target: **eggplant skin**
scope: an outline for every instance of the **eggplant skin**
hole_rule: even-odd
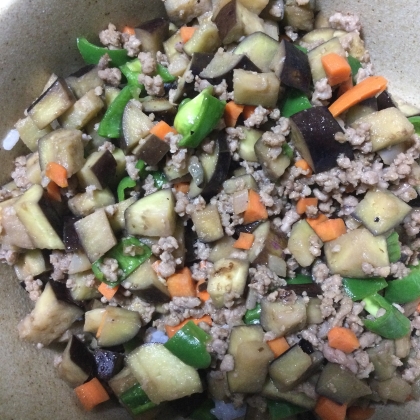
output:
[[[290,117],[291,134],[292,140],[296,148],[302,156],[308,163],[315,173],[327,171],[331,169],[337,165],[337,159],[341,154],[353,160],[354,156],[352,146],[347,142],[343,143],[339,143],[335,138],[336,133],[343,132],[342,128],[326,107],[319,106],[307,109],[297,113]]]

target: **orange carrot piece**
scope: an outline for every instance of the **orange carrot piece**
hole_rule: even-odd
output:
[[[98,290],[108,301],[111,300],[118,290],[119,289],[119,285],[114,286],[116,287],[111,287],[109,286],[105,283],[101,283],[98,288]]]
[[[419,303],[416,309],[417,312],[420,313],[420,303]]]
[[[278,338],[271,340],[267,341],[267,343],[276,358],[287,351],[290,347],[287,341],[284,337],[278,337]]]
[[[48,196],[53,200],[61,202],[62,200],[62,198],[60,192],[60,188],[54,181],[50,181],[46,188]]]
[[[171,297],[196,297],[196,288],[195,281],[193,280],[191,272],[188,267],[185,267],[180,270],[174,274],[167,278],[166,284]]]
[[[190,184],[189,182],[179,182],[175,184],[174,183],[174,187],[177,192],[182,192],[185,194],[187,194],[189,192]]]
[[[196,293],[198,298],[203,301],[203,302],[208,300],[210,297],[210,295],[207,290],[204,290],[200,291],[200,286],[205,283],[207,282],[204,279],[199,281],[198,282],[196,286]]]
[[[125,26],[122,31],[122,33],[124,33],[130,35],[135,35],[135,29],[133,27],[129,26]]]
[[[95,406],[110,399],[108,394],[98,379],[95,376],[93,379],[75,388],[75,392],[80,401],[84,408],[88,411],[92,410]]]
[[[347,80],[340,84],[339,88],[338,89],[338,97],[342,96],[343,94],[352,88],[353,88],[353,80],[351,76],[347,79]]]
[[[334,117],[339,115],[354,105],[383,91],[387,86],[387,81],[384,77],[380,76],[372,76],[365,79],[361,82],[356,85],[341,96],[334,102],[330,105],[329,110]]]
[[[246,224],[251,223],[256,221],[263,220],[268,218],[268,214],[265,205],[261,201],[260,197],[258,193],[251,189],[248,192],[248,205],[243,215],[245,225]]]
[[[366,407],[366,408],[354,406],[347,409],[347,419],[350,420],[367,420],[371,418],[375,412],[375,409],[372,407]]]
[[[165,121],[161,120],[155,125],[150,129],[150,133],[153,134],[159,138],[159,139],[164,140],[166,135],[171,132],[177,135],[177,131],[166,123]]]
[[[240,105],[235,103],[234,101],[231,101],[226,104],[224,112],[224,120],[227,127],[235,127],[239,116],[243,111],[244,109],[244,105]]]
[[[345,420],[347,406],[346,404],[340,405],[329,399],[325,397],[321,396],[318,400],[314,410],[317,415],[323,420]]]
[[[254,112],[256,108],[256,106],[250,105],[245,105],[243,109],[243,117],[245,120],[251,117]]]
[[[195,27],[182,26],[180,29],[180,34],[182,41],[184,44],[189,41],[195,32],[197,28]]]
[[[324,69],[327,76],[328,82],[331,86],[335,86],[348,80],[351,75],[351,68],[346,58],[342,56],[335,53],[330,53],[321,57],[321,61]]]
[[[254,240],[254,234],[250,233],[242,232],[240,232],[239,238],[234,242],[233,247],[239,249],[247,250],[251,248],[253,244]]]
[[[51,162],[47,164],[45,174],[48,178],[56,183],[59,187],[64,188],[68,186],[67,171],[67,169],[63,166],[55,162]]]
[[[305,171],[307,171],[309,172],[305,175],[308,176],[308,177],[312,175],[312,169],[309,165],[307,161],[303,159],[300,159],[296,161],[294,165],[299,168],[300,168]]]
[[[186,319],[179,324],[175,326],[171,326],[165,325],[166,335],[170,338],[180,329],[184,326],[187,322],[192,321],[197,325],[202,322],[204,322],[211,326],[212,324],[212,320],[210,316],[211,315],[206,315],[200,318],[190,318]]]
[[[320,238],[323,242],[327,242],[335,239],[347,232],[346,226],[342,218],[337,218],[335,219],[329,219],[314,226],[312,226],[315,232]]]
[[[343,351],[345,353],[350,353],[359,348],[360,344],[358,339],[353,331],[348,328],[335,326],[328,333],[328,343],[330,347]]]
[[[315,226],[319,224],[328,220],[328,217],[325,215],[321,213],[315,218],[306,218],[306,220],[310,226],[314,229]]]
[[[296,205],[296,212],[301,215],[305,213],[306,209],[310,206],[314,206],[317,207],[318,203],[318,199],[314,197],[305,197],[300,199],[299,199]]]

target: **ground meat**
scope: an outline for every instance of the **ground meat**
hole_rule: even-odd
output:
[[[106,52],[100,59],[98,63],[98,68],[99,70],[103,70],[107,68],[111,60],[110,56]]]
[[[209,245],[197,240],[194,244],[194,251],[197,258],[197,259],[202,260],[207,260],[209,257],[211,249],[210,249]]]
[[[205,208],[206,204],[205,200],[200,196],[193,199],[189,199],[188,195],[179,191],[175,191],[176,204],[175,205],[175,212],[182,217],[186,215],[190,215]]]
[[[291,26],[287,26],[283,29],[285,29],[285,32],[286,36],[290,38],[293,42],[297,40],[299,36],[298,33],[295,32],[293,27]]]
[[[29,298],[33,301],[36,302],[39,298],[41,295],[43,287],[43,282],[39,279],[35,279],[31,276],[28,277],[24,279],[25,289],[29,294]]]
[[[72,259],[73,254],[69,253],[67,254],[63,252],[54,250],[50,256],[50,262],[53,267],[53,271],[50,276],[53,280],[58,281],[64,279],[66,273],[68,273],[69,266]]]
[[[345,296],[340,300],[340,305],[333,320],[332,321],[331,326],[342,326],[343,321],[348,314],[350,314],[353,308],[353,303],[352,301],[349,297]]]
[[[168,237],[159,239],[158,243],[152,246],[152,251],[155,255],[159,257],[161,261],[158,266],[158,274],[164,278],[166,278],[170,276],[175,273],[176,267],[177,265],[181,264],[181,260],[178,257],[176,260],[172,254],[174,250],[178,249],[179,246],[177,241],[174,237],[170,236]]]
[[[373,75],[373,70],[372,65],[371,63],[367,63],[367,64],[359,69],[356,75],[356,84],[357,84],[369,77]]]
[[[125,34],[127,33],[122,33],[121,37],[123,42],[123,48],[128,51],[127,52],[128,57],[134,57],[138,55],[140,51],[141,42],[135,35]]]
[[[413,237],[420,233],[420,211],[416,209],[415,209],[405,218],[403,224],[405,231],[409,237]]]
[[[116,302],[122,307],[129,310],[138,312],[140,316],[141,324],[145,325],[151,322],[153,315],[155,312],[155,307],[154,305],[143,300],[137,296],[132,296],[128,298],[117,294],[116,297]]]
[[[235,226],[239,225],[243,223],[243,218],[239,215],[234,213],[233,206],[233,196],[229,194],[226,194],[223,189],[219,194],[211,198],[210,202],[212,205],[216,205],[220,216],[222,225],[224,228],[226,234],[230,236],[234,235],[235,231]]]
[[[358,16],[350,14],[336,13],[329,18],[329,22],[332,28],[344,30],[348,32],[357,31],[361,31],[361,24]]]
[[[228,354],[226,354],[223,358],[221,363],[220,366],[220,371],[225,372],[233,371],[234,369],[234,359],[232,355]]]
[[[355,374],[357,374],[359,369],[358,364],[352,354],[346,354],[340,350],[331,348],[326,342],[323,347],[323,352],[324,356],[328,361],[332,363],[336,363],[345,367]]]
[[[177,325],[184,320],[191,317],[195,318],[199,318],[203,316],[204,312],[202,308],[200,308],[201,304],[201,300],[199,298],[189,297],[174,297],[170,303],[164,304],[164,309],[168,310],[168,314],[163,317],[163,321],[165,325],[173,326]]]
[[[100,42],[105,46],[110,48],[111,49],[118,49],[122,47],[121,40],[121,34],[120,32],[116,30],[116,26],[111,23],[110,22],[107,29],[100,32],[99,35]]]
[[[149,76],[142,73],[138,76],[138,79],[139,83],[144,85],[146,90],[147,94],[151,96],[163,96],[165,93],[164,87],[164,83],[161,76],[159,75],[153,76]]]
[[[286,281],[278,276],[273,272],[265,265],[257,265],[256,268],[250,268],[249,271],[250,280],[249,287],[257,292],[261,299],[261,297],[267,294],[268,290],[271,289],[286,285]]]
[[[22,190],[26,190],[32,185],[27,176],[27,156],[19,156],[14,160],[15,167],[11,174],[11,176],[15,183],[18,188]]]
[[[270,114],[270,110],[267,109],[261,106],[257,106],[254,111],[249,118],[244,121],[244,125],[249,128],[255,127],[259,127],[262,124],[268,121],[268,120],[267,116]]]
[[[297,213],[295,208],[292,208],[285,213],[284,218],[283,218],[281,223],[280,230],[285,233],[289,233],[291,230],[293,224],[299,220],[300,220],[300,215]]]
[[[118,262],[116,259],[112,258],[104,258],[103,262],[100,265],[100,269],[106,279],[110,282],[116,282],[118,279],[119,271],[119,267]]]
[[[101,79],[105,81],[106,84],[116,87],[118,87],[121,82],[121,78],[122,76],[121,71],[117,68],[105,68],[107,69],[100,70],[98,71],[98,75]]]
[[[328,101],[332,96],[332,91],[331,87],[328,83],[328,82],[327,78],[323,78],[321,79],[315,83],[315,87],[314,92],[313,92],[311,101],[312,105],[317,106],[321,106],[326,105],[326,101]]]
[[[145,192],[145,196],[149,195],[157,191],[158,191],[158,189],[155,185],[153,176],[150,174],[149,174],[144,181],[142,188]]]
[[[126,163],[126,170],[129,177],[134,180],[138,180],[139,178],[139,171],[136,167],[136,164],[138,160],[134,155],[128,155],[125,157]]]
[[[284,1],[282,0],[277,0],[272,3],[270,3],[269,14],[274,17],[278,18],[279,20],[283,19],[284,13]]]
[[[171,155],[170,159],[166,161],[166,166],[170,168],[171,167],[172,167],[176,170],[183,169],[186,167],[187,163],[188,152],[186,148],[181,148]]]

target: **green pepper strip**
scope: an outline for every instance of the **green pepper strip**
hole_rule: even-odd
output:
[[[112,138],[120,138],[122,129],[122,118],[125,107],[130,99],[132,99],[132,95],[130,86],[125,86],[118,95],[110,105],[101,121],[98,129],[98,133],[101,137]]]
[[[212,96],[212,88],[206,88],[197,96],[193,99],[179,106],[177,114],[174,121],[174,127],[183,137],[179,143],[180,147],[196,148],[207,135],[215,128],[223,114],[226,103]]]
[[[404,304],[415,300],[420,297],[420,267],[418,266],[416,267],[410,266],[411,272],[405,277],[399,280],[388,281],[388,286],[385,293],[385,299],[391,303],[395,303]]]
[[[399,236],[397,232],[394,232],[386,238],[388,254],[390,262],[390,263],[394,263],[400,260],[401,256],[401,246],[399,240]]]
[[[122,403],[135,415],[142,413],[151,409],[157,406],[157,404],[151,402],[145,392],[141,387],[140,384],[136,384],[121,394],[119,397]]]
[[[166,182],[167,184],[167,179],[164,173],[160,171],[155,171],[151,172],[151,174],[153,177],[154,181],[154,185],[158,190],[162,189],[163,186]]]
[[[420,135],[420,116],[412,116],[414,117],[409,117],[408,120],[413,124],[415,131],[416,134],[419,135]]]
[[[374,294],[383,289],[387,287],[388,284],[384,278],[373,278],[361,279],[347,278],[343,278],[342,282],[344,290],[349,297],[354,301],[359,301]]]
[[[281,111],[281,115],[287,118],[301,111],[311,108],[312,106],[309,100],[306,95],[302,92],[298,90],[294,89],[288,89],[286,97],[282,105]]]
[[[126,200],[126,190],[134,188],[138,184],[133,179],[128,176],[123,178],[120,182],[117,187],[117,196],[119,202]],[[147,175],[146,166],[145,162],[142,160],[138,160],[135,166],[139,171],[140,179],[144,179]],[[156,189],[158,187],[155,180]],[[166,182],[166,178],[162,185]]]
[[[196,325],[193,321],[189,321],[168,340],[164,345],[164,346],[185,363],[197,369],[208,368],[211,362],[211,357],[207,350],[206,345],[211,337],[202,329]]]
[[[290,159],[294,158],[293,157],[293,149],[287,143],[283,143],[282,148],[282,153],[285,155]]]
[[[298,406],[285,401],[279,401],[267,400],[267,404],[270,417],[270,420],[279,420],[288,418],[293,416],[297,414],[303,413],[308,411],[308,409],[303,407]]]
[[[359,69],[362,68],[362,65],[360,61],[354,57],[349,55],[347,58],[347,60],[351,68],[351,71],[354,84],[356,82],[355,78]]]
[[[247,310],[243,318],[244,323],[248,325],[259,324],[260,324],[261,306],[258,302],[254,309]]]
[[[103,256],[92,264],[92,271],[97,279],[113,287],[119,284],[123,281],[136,269],[151,256],[151,251],[149,247],[145,245],[137,239],[133,237],[124,238]],[[106,279],[100,267],[105,258],[113,258],[117,260],[121,274],[120,273],[116,282],[111,282]],[[136,256],[128,255],[124,253],[124,249],[129,246],[135,246]]]
[[[217,416],[216,418],[214,415],[209,411],[215,407],[215,404],[213,400],[209,399],[203,402],[189,417],[192,420],[217,420]]]
[[[398,339],[410,333],[411,327],[410,320],[400,312],[384,298],[378,294],[374,294],[362,300],[365,304],[364,309],[375,317],[380,308],[386,310],[385,314],[379,317],[374,320],[368,319],[363,320],[365,327],[369,330],[387,339]]]
[[[288,285],[305,284],[309,284],[313,283],[311,276],[301,274],[297,274],[294,278],[286,279]]]
[[[127,62],[129,58],[125,49],[120,49],[112,50],[102,47],[100,47],[90,43],[87,39],[82,37],[83,38],[77,38],[77,46],[82,57],[87,64],[93,64],[97,65],[99,61],[103,55],[108,54],[111,60],[112,65],[119,67]]]
[[[176,80],[176,77],[171,74],[167,68],[160,64],[157,64],[156,71],[156,72],[162,79],[164,83],[168,83],[172,82]]]

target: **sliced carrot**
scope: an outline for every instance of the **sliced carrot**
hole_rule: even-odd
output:
[[[244,109],[244,105],[241,105],[237,104],[233,101],[228,101],[225,107],[224,114],[224,120],[227,127],[235,127],[239,116],[243,111]]]
[[[133,27],[129,26],[125,26],[122,31],[122,33],[124,33],[130,35],[135,35],[135,29]]]
[[[211,315],[206,315],[200,318],[190,318],[186,319],[182,322],[179,324],[175,326],[171,326],[165,325],[166,335],[170,338],[180,329],[184,326],[187,322],[192,321],[197,325],[202,322],[204,322],[211,326],[212,324],[212,320],[210,316]]]
[[[48,184],[46,189],[47,191],[48,196],[53,200],[61,202],[62,200],[62,198],[60,192],[60,188],[54,181],[50,181]]]
[[[189,182],[179,182],[175,184],[174,183],[174,187],[177,192],[182,192],[185,194],[187,194],[189,192],[190,184]]]
[[[328,343],[330,347],[343,351],[345,353],[350,353],[359,348],[360,344],[358,339],[353,331],[348,328],[335,326],[328,333],[327,338],[328,336]]]
[[[267,341],[267,343],[270,348],[274,354],[276,358],[287,351],[290,347],[287,341],[284,337],[278,337],[278,338],[271,340]]]
[[[354,105],[383,91],[387,85],[387,81],[384,77],[380,76],[372,76],[365,79],[361,82],[356,85],[341,96],[334,102],[330,105],[329,110],[334,117],[339,115]]]
[[[376,410],[372,407],[366,407],[366,408],[354,406],[347,409],[347,420],[367,420],[371,418],[374,414]]]
[[[180,29],[180,34],[182,41],[184,44],[189,41],[197,29],[198,28],[194,27],[182,26]]]
[[[353,88],[353,78],[350,76],[347,80],[340,84],[338,88],[338,92],[337,97],[341,96],[346,92],[352,88]]]
[[[314,197],[306,197],[299,199],[296,205],[296,212],[301,215],[305,213],[308,206],[313,206],[317,207],[318,203],[318,199]]]
[[[63,166],[55,162],[49,162],[46,167],[45,175],[51,180],[55,182],[58,186],[64,188],[68,186],[67,171],[67,169]]]
[[[119,285],[112,287],[109,286],[105,283],[101,283],[98,288],[98,290],[108,301],[112,299],[118,290],[119,289]]]
[[[315,218],[306,218],[307,223],[314,229],[315,226],[319,224],[328,220],[328,217],[325,215],[321,213]]]
[[[205,301],[209,300],[210,296],[209,292],[206,290],[208,289],[202,290],[199,289],[203,286],[200,285],[207,283],[206,282],[204,279],[199,281],[198,282],[196,286],[196,293],[198,298],[204,302]]]
[[[329,399],[325,397],[321,396],[318,400],[314,410],[317,415],[323,420],[345,420],[346,414],[347,404],[340,405]]]
[[[165,121],[161,120],[155,125],[150,129],[150,133],[153,134],[159,138],[159,139],[164,140],[166,135],[171,132],[177,135],[177,131],[166,123]]]
[[[337,218],[335,219],[329,219],[314,226],[312,226],[315,232],[320,238],[323,242],[327,242],[335,239],[347,232],[346,226],[342,218]]]
[[[335,86],[348,80],[351,75],[351,68],[346,58],[342,56],[335,53],[329,53],[321,57],[321,62],[327,76],[328,82],[331,86]]]
[[[233,247],[239,249],[247,250],[251,248],[254,241],[254,234],[250,233],[242,232],[240,232],[239,238],[234,242]]]
[[[245,105],[243,109],[243,117],[245,120],[251,117],[254,112],[256,108],[256,106],[250,105]]]
[[[305,171],[309,171],[308,172],[306,175],[307,177],[311,176],[313,171],[312,170],[307,161],[303,159],[300,159],[296,161],[294,165],[299,168],[300,168]]]
[[[167,278],[166,283],[171,297],[196,297],[196,285],[194,280],[193,280],[191,272],[188,267],[185,267],[180,270],[174,274]]]
[[[245,225],[246,224],[251,223],[256,221],[263,220],[268,218],[268,214],[265,205],[261,201],[259,194],[251,188],[248,192],[248,205],[243,215]]]
[[[110,399],[108,394],[98,379],[95,377],[88,382],[87,382],[75,388],[75,392],[81,403],[85,409],[89,411],[99,404],[106,401]]]

